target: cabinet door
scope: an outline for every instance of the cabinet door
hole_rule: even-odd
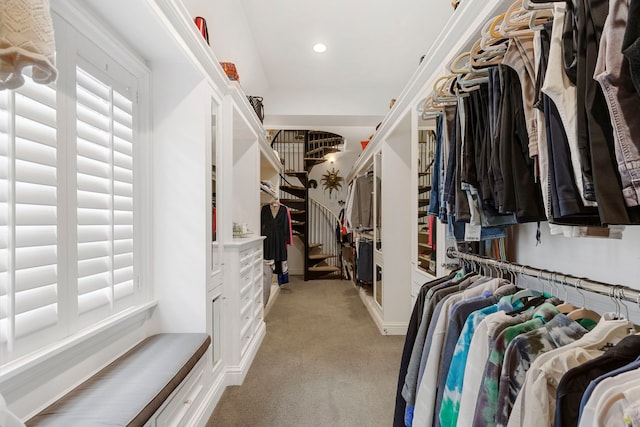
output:
[[[210,189],[211,199],[211,220],[210,233],[212,245],[211,256],[211,272],[213,276],[220,271],[222,263],[221,261],[222,255],[221,245],[217,244],[218,226],[219,199],[217,195],[218,180],[217,173],[218,145],[219,140],[218,135],[219,128],[218,124],[219,104],[214,98],[211,98],[211,107],[209,124],[208,129],[208,135],[211,164],[211,185]]]

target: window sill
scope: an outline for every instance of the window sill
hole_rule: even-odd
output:
[[[67,352],[81,352],[85,346],[94,347],[97,342],[103,342],[107,340],[119,331],[137,324],[141,325],[150,318],[152,313],[158,302],[154,300],[143,305],[124,311],[113,317],[75,334],[43,349],[17,359],[1,366],[0,383],[0,390],[12,389],[11,384],[18,386],[17,382],[23,385],[28,379],[24,376],[33,377],[38,377],[43,369],[49,369],[53,361],[60,356],[64,356]]]

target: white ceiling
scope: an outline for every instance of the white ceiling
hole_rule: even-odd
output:
[[[181,0],[190,16],[203,16],[207,20],[212,49],[218,60],[236,63],[241,84],[247,94],[264,96],[265,127],[337,129],[353,126],[354,139],[365,139],[388,112],[390,99],[398,97],[418,66],[420,57],[427,52],[454,12],[448,0]],[[140,33],[130,34],[137,18],[136,6],[142,6],[143,0],[110,2],[87,0],[103,16],[110,18],[116,28],[122,27],[133,40],[133,45],[142,44],[141,55],[163,61],[176,60],[162,54],[166,41],[145,39],[144,24],[139,25]],[[316,55],[311,48],[317,42],[324,42],[328,48],[326,53]],[[131,13],[121,14],[125,2]]]
[[[332,90],[343,88],[374,88],[378,86],[401,88],[419,64],[420,55],[425,54],[431,40],[435,38],[452,9],[447,0],[324,0],[320,1],[298,0],[241,0],[269,85],[273,88],[307,88],[311,87]],[[311,48],[315,42],[324,42],[329,49],[323,54],[314,53]]]
[[[266,125],[299,126],[305,123],[310,126],[339,125],[352,122],[357,126],[375,126],[387,112],[390,100],[398,96],[418,66],[420,57],[425,54],[453,12],[449,0],[321,0],[183,0],[191,15],[207,17],[212,48],[219,60],[236,63],[242,86],[248,94],[265,96]],[[315,54],[312,47],[317,41],[327,44],[327,53]]]

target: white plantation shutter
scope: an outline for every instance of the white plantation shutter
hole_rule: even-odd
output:
[[[133,242],[133,102],[82,68],[77,67],[77,201],[78,311],[80,315],[98,309],[115,309],[118,301],[134,294]]]
[[[63,20],[56,20],[62,31],[57,31],[56,37],[65,50],[57,59],[60,72],[56,83],[49,86],[33,83],[28,77],[24,86],[14,91],[0,91],[0,373],[4,364],[60,341],[100,322],[108,326],[110,317],[147,301],[151,296],[137,281],[137,263],[145,261],[136,254],[138,230],[134,226],[134,209],[139,209],[135,187],[137,174],[134,152],[141,149],[136,145],[134,127],[137,121],[137,79],[128,69],[136,69],[142,77],[146,70],[124,67]]]
[[[134,294],[134,195],[133,128],[133,102],[114,90],[114,221],[115,225],[114,242],[114,296],[117,301]]]
[[[58,216],[56,116],[56,92],[54,87],[37,84],[28,79],[26,84],[17,91],[0,91],[0,348],[11,351],[17,341],[36,332],[46,332],[47,328],[55,327],[59,321],[58,246]]]

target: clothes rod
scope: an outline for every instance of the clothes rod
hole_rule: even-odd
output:
[[[508,271],[517,274],[522,274],[566,286],[570,286],[580,291],[584,290],[602,295],[607,296],[615,300],[623,300],[631,302],[640,306],[640,291],[626,286],[609,284],[585,278],[578,277],[566,274],[528,266],[505,261],[497,260],[477,255],[460,252],[451,247],[447,249],[447,256],[452,259],[458,258],[495,268],[502,271]]]

